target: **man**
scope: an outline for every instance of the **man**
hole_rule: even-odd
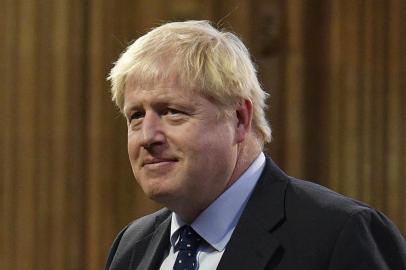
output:
[[[151,31],[131,44],[115,64],[110,75],[113,99],[126,117],[128,126],[128,153],[135,178],[147,196],[164,205],[164,209],[133,222],[120,232],[111,249],[106,268],[111,270],[144,269],[323,269],[406,269],[406,244],[399,231],[384,215],[362,203],[352,200],[318,185],[289,177],[262,153],[263,145],[271,140],[271,130],[265,118],[265,93],[258,82],[255,69],[245,46],[235,35],[217,30],[205,21],[185,21],[165,24]]]

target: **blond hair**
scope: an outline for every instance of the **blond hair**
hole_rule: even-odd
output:
[[[175,75],[180,87],[199,92],[216,104],[225,109],[229,108],[243,100],[250,100],[253,105],[253,129],[261,143],[269,142],[271,138],[271,130],[265,115],[267,93],[262,89],[257,77],[257,73],[247,48],[237,36],[232,33],[220,31],[211,26],[208,21],[187,21],[183,22],[174,22],[165,24],[152,30],[132,43],[120,57],[112,69],[108,78],[111,82],[112,99],[122,111],[123,110],[125,85],[129,76],[140,87],[150,86],[167,79]]]

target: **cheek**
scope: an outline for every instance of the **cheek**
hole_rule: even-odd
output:
[[[138,157],[139,150],[139,146],[138,145],[137,140],[134,135],[130,135],[129,133],[127,144],[127,149],[130,161],[132,162],[133,160],[134,159]]]
[[[226,127],[212,127],[208,126],[208,127],[199,131],[198,136],[195,138],[188,140],[189,147],[193,152],[193,158],[201,160],[204,163],[217,163],[223,165],[233,156],[234,150],[236,148],[233,142],[233,136],[231,131]]]
[[[204,130],[203,130],[201,135],[200,138],[204,138],[203,141],[205,145],[205,147],[217,149],[227,149],[232,147],[233,145],[234,138],[233,133],[231,129],[228,125],[224,125],[222,126],[218,126],[208,127]]]

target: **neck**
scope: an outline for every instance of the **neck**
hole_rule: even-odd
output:
[[[226,188],[227,189],[239,179],[239,178],[251,165],[262,151],[262,148],[255,138],[251,137],[250,137],[245,141],[239,145],[238,152],[238,156],[236,164],[235,169]]]
[[[212,201],[208,202],[204,205],[200,204],[193,205],[190,203],[181,203],[181,209],[173,209],[186,223],[191,224],[214,200],[223,193],[235,183],[240,177],[251,165],[262,151],[262,146],[258,143],[257,139],[253,137],[250,137],[242,143],[238,145],[238,154],[234,170],[229,180],[222,191]]]

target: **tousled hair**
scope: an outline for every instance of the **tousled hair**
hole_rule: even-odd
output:
[[[257,72],[247,49],[240,39],[232,33],[218,30],[207,21],[186,21],[184,22],[173,22],[165,24],[154,29],[139,38],[129,46],[114,65],[108,78],[111,82],[112,98],[122,112],[124,104],[124,92],[128,78],[135,82],[137,86],[144,89],[171,78],[175,77],[180,87],[198,92],[226,111],[245,99],[253,103],[253,130],[262,144],[271,140],[271,129],[265,115],[267,93],[262,89],[257,77]]]

